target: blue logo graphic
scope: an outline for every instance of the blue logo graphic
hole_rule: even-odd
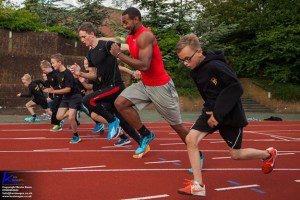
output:
[[[10,175],[6,172],[4,172],[3,179],[2,180],[2,184],[10,183],[11,184],[16,184],[19,182],[14,180],[13,181],[13,176],[14,178],[13,174],[9,176]]]

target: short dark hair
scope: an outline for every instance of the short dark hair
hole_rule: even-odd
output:
[[[78,33],[80,31],[86,31],[89,35],[92,31],[95,35],[96,34],[96,30],[94,26],[91,22],[83,22],[78,29]]]
[[[62,54],[58,53],[54,54],[51,56],[51,59],[55,59],[57,61],[62,63],[60,64],[64,64],[64,56]]]
[[[142,18],[141,20],[141,14],[139,10],[138,9],[133,7],[130,7],[126,9],[122,14],[122,16],[127,15],[128,13],[129,18],[133,20],[135,18],[133,17],[138,17],[141,22]]]

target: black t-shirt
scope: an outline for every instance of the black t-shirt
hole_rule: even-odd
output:
[[[79,90],[79,91],[82,96],[83,97],[84,97],[87,90],[79,80],[78,78],[75,78],[75,83]]]
[[[50,87],[50,86],[55,89],[59,89],[59,81],[58,76],[59,72],[56,70],[51,71],[50,73],[46,74],[47,76],[48,87]],[[54,95],[50,93],[49,96],[52,100],[55,97],[61,96],[57,94],[55,95]],[[47,87],[46,85],[45,87]]]
[[[123,84],[118,66],[117,60],[114,56],[110,54],[110,50],[111,46],[114,42],[110,41],[104,41],[100,40],[97,45],[94,49],[90,49],[87,55],[88,63],[89,63],[89,67],[93,67],[97,68],[97,85],[94,85],[98,87],[97,89],[102,89],[107,87],[111,85],[119,85]]]
[[[75,79],[71,71],[67,69],[59,73],[58,75],[59,85],[59,89],[62,89],[70,86],[71,90],[70,92],[63,95],[66,98],[68,98],[75,94],[80,94],[80,92],[78,86],[75,82]]]
[[[59,83],[58,76],[59,72],[55,70],[53,70],[53,71],[47,74],[47,80],[52,88],[57,89],[59,89]]]
[[[44,93],[43,92],[39,85],[41,81],[39,80],[35,80],[37,81],[32,81],[28,86],[29,91],[28,92],[30,93],[23,93],[22,92],[21,97],[32,97],[32,95],[35,100],[41,100],[45,99]]]

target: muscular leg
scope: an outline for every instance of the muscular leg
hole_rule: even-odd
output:
[[[186,127],[183,126],[183,124],[179,124],[175,125],[169,125],[171,126],[174,131],[175,129],[175,131],[184,143],[186,144],[186,137],[188,134],[189,133]]]
[[[116,99],[115,104],[115,106],[119,113],[123,116],[126,121],[136,129],[139,130],[143,125],[141,121],[140,117],[137,111],[133,108],[134,104],[132,102],[125,98],[121,96],[120,96]]]

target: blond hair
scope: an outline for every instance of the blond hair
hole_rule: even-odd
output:
[[[64,64],[64,56],[62,54],[58,53],[54,54],[51,56],[51,59],[55,59],[57,61],[62,63],[60,64]]]
[[[27,80],[31,81],[31,77],[30,74],[27,73],[26,75],[25,73],[21,79],[26,80]]]
[[[40,64],[40,67],[44,67],[51,68],[51,66],[50,62],[46,60],[42,60]]]
[[[188,34],[180,38],[180,39],[176,46],[176,53],[180,53],[182,50],[183,49],[187,46],[188,46],[194,50],[196,50],[200,48],[201,48],[201,44],[198,37],[193,33],[189,33],[191,34]]]

